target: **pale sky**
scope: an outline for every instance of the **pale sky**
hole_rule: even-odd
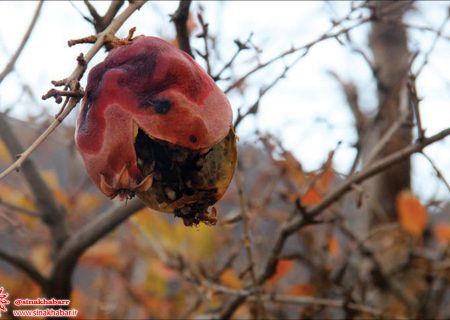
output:
[[[345,173],[351,165],[355,152],[351,146],[355,139],[351,117],[338,86],[326,71],[333,70],[345,79],[354,79],[361,92],[361,104],[365,110],[373,110],[376,105],[375,89],[368,66],[360,56],[353,54],[335,40],[329,40],[314,47],[288,74],[285,78],[263,98],[258,116],[249,118],[243,122],[238,132],[244,141],[256,141],[251,134],[256,126],[262,131],[269,131],[282,137],[285,147],[294,151],[306,170],[318,169],[326,158],[329,151],[334,149],[339,141],[344,142],[335,155],[335,167]],[[43,108],[53,114],[60,108],[51,100],[43,101],[39,98],[51,88],[50,81],[66,77],[74,68],[77,55],[88,50],[89,44],[67,48],[67,40],[79,38],[92,34],[93,29],[80,15],[73,6],[88,14],[82,1],[66,2],[55,1],[45,3],[39,20],[30,40],[16,65],[17,72],[10,75],[0,86],[0,110],[15,106],[11,115],[21,118],[40,114]],[[301,45],[317,38],[330,27],[330,17],[338,18],[345,14],[350,6],[350,2],[334,2],[327,4],[323,2],[307,1],[216,2],[204,1],[205,18],[210,25],[211,34],[220,29],[220,45],[225,62],[234,53],[233,39],[245,40],[250,32],[254,32],[254,42],[264,50],[261,56],[263,61],[287,49],[292,45]],[[429,135],[450,126],[450,66],[448,62],[450,41],[440,40],[430,58],[430,64],[424,70],[418,81],[418,91],[423,100],[421,104],[423,125]],[[28,25],[37,4],[32,2],[1,1],[0,6],[0,66],[4,65],[17,47]],[[174,34],[173,26],[169,21],[168,14],[175,12],[178,2],[149,2],[120,29],[119,36],[125,36],[129,28],[136,25],[138,34],[157,35],[171,38]],[[429,164],[420,156],[414,156],[414,188],[426,199],[436,195],[449,200],[450,195],[440,182],[432,178],[435,174]],[[408,22],[437,28],[446,16],[450,2],[438,2],[423,2],[418,4],[421,13],[415,12],[408,14]],[[248,83],[251,89],[243,99],[235,94],[229,96],[235,111],[241,105],[247,106],[253,102],[261,84],[268,84],[284,68],[282,61],[269,69],[254,76]],[[432,158],[450,181],[450,138],[425,150]],[[434,35],[428,32],[411,31],[411,49],[421,48],[426,51],[430,46]],[[354,41],[362,46],[366,45],[366,36],[369,29],[367,25],[358,28],[352,34]],[[36,96],[37,103],[27,98],[20,99],[22,83],[30,85]],[[243,55],[236,73],[245,73],[248,56]],[[105,2],[94,2],[100,13],[109,5]],[[193,47],[203,50],[202,41],[194,38]],[[90,67],[102,60],[106,55],[102,52],[95,58]],[[450,29],[448,25],[443,34],[450,35]],[[212,66],[214,71],[220,69],[222,64]],[[77,109],[68,120],[73,122]]]

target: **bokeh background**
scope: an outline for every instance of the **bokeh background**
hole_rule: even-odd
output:
[[[368,39],[374,23],[370,18],[370,2],[294,1],[193,1],[187,25],[196,61],[207,70],[209,64],[199,55],[205,51],[201,18],[208,24],[211,75],[217,74],[233,56],[237,49],[236,40],[248,45],[226,69],[216,84],[228,93],[236,119],[254,105],[259,108],[238,122],[240,181],[233,180],[229,190],[218,205],[219,225],[188,228],[172,216],[143,209],[113,232],[87,250],[74,270],[71,306],[80,310],[80,318],[204,318],[232,316],[238,318],[308,318],[450,316],[444,305],[450,301],[449,279],[450,199],[450,140],[446,137],[424,149],[432,162],[420,154],[411,155],[411,185],[399,195],[393,219],[368,227],[367,197],[358,184],[350,194],[322,212],[317,221],[305,223],[283,243],[275,270],[255,287],[253,276],[264,271],[279,229],[304,207],[312,208],[364,166],[364,162],[355,162],[358,143],[365,143],[358,134],[356,119],[349,106],[343,84],[353,83],[360,109],[368,118],[375,118],[380,104],[376,75],[367,60],[374,60]],[[0,84],[0,108],[23,145],[28,147],[54,118],[61,106],[51,100],[40,99],[52,87],[51,82],[68,76],[75,67],[77,55],[90,49],[90,43],[68,47],[67,41],[95,34],[93,26],[83,17],[92,17],[83,1],[45,2],[39,19],[25,48],[8,77]],[[424,66],[415,82],[420,104],[422,127],[428,137],[450,127],[450,53],[449,1],[415,1],[399,19],[407,37],[407,47],[413,58],[410,68],[412,74]],[[107,199],[92,185],[86,175],[73,141],[77,107],[58,129],[33,153],[33,158],[57,202],[65,208],[70,230],[78,230],[111,208],[124,204]],[[55,257],[51,244],[51,234],[36,216],[38,210],[32,192],[19,173],[13,173],[0,182],[0,238],[4,248],[30,261],[45,275],[51,273]],[[178,1],[150,1],[124,23],[116,36],[125,37],[132,26],[137,28],[136,34],[158,36],[176,45],[176,32],[170,17],[178,8]],[[0,68],[6,65],[19,44],[36,9],[37,2],[2,1],[0,5]],[[45,294],[41,287],[11,265],[0,260],[0,284],[14,297],[39,297]],[[4,143],[0,143],[0,168],[5,168],[14,160]],[[232,300],[242,296],[246,297],[231,314],[226,314]],[[106,12],[110,2],[92,2],[99,13]],[[89,64],[88,70],[108,54],[102,49]],[[256,66],[257,71],[241,81],[236,81]],[[411,145],[419,137],[413,123]],[[266,63],[284,52],[289,52],[266,67]],[[288,50],[303,47],[313,42],[308,50]],[[332,32],[338,36],[320,39]],[[84,76],[80,82],[84,88],[87,80]],[[405,285],[400,290],[396,286],[397,281]]]

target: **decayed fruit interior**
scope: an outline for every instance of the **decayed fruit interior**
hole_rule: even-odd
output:
[[[148,206],[158,211],[169,212],[183,218],[185,224],[190,225],[202,222],[215,224],[215,210],[207,210],[222,196],[229,184],[233,175],[237,158],[236,139],[233,128],[223,140],[209,149],[197,150],[192,150],[151,138],[139,128],[135,140],[135,149],[138,160],[138,165],[143,177],[153,174],[153,186],[145,192],[137,192],[138,197]]]

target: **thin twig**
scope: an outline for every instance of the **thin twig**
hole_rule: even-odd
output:
[[[257,311],[256,318],[259,319],[263,319],[267,317],[263,302],[262,302],[260,294],[260,288],[257,282],[255,269],[256,265],[253,254],[251,237],[250,232],[250,220],[249,213],[247,209],[247,203],[243,188],[242,178],[240,172],[238,167],[235,175],[235,179],[238,192],[239,196],[239,200],[244,228],[244,244],[248,262],[250,267],[249,268],[251,279],[252,286],[256,296],[256,306]]]
[[[437,44],[438,40],[442,37],[442,33],[450,18],[450,13],[449,11],[447,15],[436,32],[435,38],[434,38],[432,43],[428,51],[426,52],[422,63],[414,74],[414,78],[417,78],[422,71],[424,67],[428,64],[429,60],[429,59]]]
[[[366,116],[362,111],[359,102],[359,96],[357,88],[355,83],[348,81],[344,81],[337,73],[333,71],[327,72],[340,84],[346,98],[349,108],[352,113],[355,120],[356,125],[356,129],[359,137],[361,137],[365,128],[366,128],[368,122]]]
[[[266,294],[262,295],[262,299],[266,302],[301,305],[314,305],[332,308],[347,308],[351,310],[360,312],[375,316],[387,316],[393,319],[406,319],[402,317],[393,317],[384,313],[380,310],[361,304],[348,302],[340,299],[330,299],[318,297],[306,296],[294,296],[278,294]],[[249,297],[249,300],[254,300],[257,298],[253,296],[254,292],[250,290],[239,289],[235,289],[212,283],[204,282],[201,284],[216,292],[237,296],[245,297]]]
[[[350,177],[338,187],[325,196],[319,204],[309,208],[304,208],[304,213],[301,215],[291,215],[291,218],[283,223],[273,238],[275,239],[272,247],[269,251],[270,253],[263,265],[262,271],[257,278],[259,284],[263,284],[268,279],[272,276],[276,269],[278,258],[283,248],[288,237],[305,225],[307,225],[307,220],[305,223],[305,217],[311,219],[321,213],[349,192],[354,184],[357,184],[383,171],[389,167],[403,160],[412,154],[421,151],[427,146],[441,140],[450,135],[450,127],[436,134],[421,141],[408,146],[373,163],[370,167],[366,168]],[[235,311],[247,298],[247,296],[238,296],[225,303],[220,313],[220,319],[229,319]]]
[[[46,278],[27,260],[14,254],[7,252],[0,248],[0,258],[23,272],[27,275],[39,285],[42,287],[45,287],[47,282]]]
[[[353,184],[357,184],[369,178],[391,166],[403,160],[413,154],[422,151],[427,146],[441,140],[450,135],[450,128],[447,128],[432,136],[424,139],[423,141],[412,144],[375,162],[370,166],[358,173],[348,179],[339,187],[330,193],[317,205],[308,210],[308,214],[315,216],[327,208],[333,203],[339,199],[348,192]]]
[[[202,57],[205,60],[206,64],[207,72],[212,78],[212,71],[210,59],[209,47],[208,43],[209,35],[209,24],[205,22],[204,21],[202,14],[199,13],[197,16],[200,23],[202,29],[202,33],[196,36],[199,38],[202,38],[204,43],[204,53],[203,53],[196,49],[196,53]]]
[[[237,47],[236,51],[230,59],[214,77],[213,75],[213,80],[216,81],[221,80],[221,76],[227,69],[231,67],[235,60],[242,51],[245,50],[249,49],[249,44],[253,35],[253,33],[251,33],[246,41],[244,42],[237,40],[234,41]]]
[[[0,206],[2,206],[10,210],[12,210],[26,215],[32,217],[41,217],[41,214],[39,213],[20,206],[18,206],[12,203],[4,201],[1,197],[0,200]]]
[[[143,203],[138,199],[134,199],[128,202],[126,206],[121,205],[110,210],[96,217],[96,219],[88,223],[78,231],[73,233],[58,253],[55,259],[50,278],[50,288],[56,292],[51,292],[58,296],[69,296],[71,287],[71,283],[70,279],[73,271],[80,256],[88,249],[110,232],[120,225],[132,215],[144,207]]]
[[[109,34],[114,35],[125,21],[136,11],[142,7],[145,1],[133,1],[121,14],[114,19],[104,32],[100,33],[96,42],[90,50],[84,55],[85,65],[78,64],[70,76],[69,76],[63,80],[72,90],[76,90],[77,85],[86,70],[88,64],[96,54],[103,47],[105,36]],[[0,181],[12,172],[19,169],[23,163],[31,154],[61,123],[71,112],[75,107],[80,99],[77,98],[66,98],[60,112],[56,117],[56,118],[50,125],[20,156],[20,157],[0,174]]]
[[[407,86],[409,94],[408,98],[409,100],[409,104],[413,112],[414,116],[416,120],[416,124],[418,136],[419,141],[423,139],[425,135],[425,131],[423,128],[422,123],[419,106],[419,98],[418,98],[416,89],[415,80],[414,78],[411,74],[408,79]]]
[[[399,119],[392,123],[388,129],[379,140],[376,145],[372,148],[369,154],[364,161],[364,166],[369,167],[373,162],[386,145],[405,122],[409,114],[409,110],[404,110],[401,114]]]
[[[263,63],[259,64],[250,70],[242,76],[227,88],[224,91],[226,94],[236,87],[251,75],[258,71],[279,60],[286,56],[290,55],[296,52],[304,50],[303,51],[302,55],[306,55],[312,47],[321,42],[328,39],[337,38],[339,35],[347,33],[353,29],[367,22],[371,21],[372,17],[365,17],[360,20],[351,26],[334,31],[334,29],[340,24],[333,25],[333,27],[329,30],[316,39],[302,46],[298,47],[293,47],[283,52],[269,60]],[[345,17],[339,22],[341,22],[349,19],[352,14],[359,8],[363,7],[363,4],[354,9]]]
[[[42,221],[49,227],[52,235],[53,247],[56,252],[63,242],[67,239],[69,232],[66,219],[66,210],[56,201],[52,191],[42,177],[34,162],[28,158],[23,164],[22,169],[22,173],[32,192],[35,201],[40,213]],[[12,157],[13,157],[20,153],[23,149],[16,135],[12,130],[3,113],[0,113],[0,135]]]
[[[423,151],[419,153],[424,156],[429,162],[435,171],[438,178],[443,182],[446,187],[449,192],[450,190],[450,184],[446,179],[442,172],[437,166],[431,158]]]
[[[178,8],[172,16],[171,18],[175,25],[177,41],[180,49],[184,51],[188,54],[193,57],[192,51],[189,39],[190,35],[189,36],[189,31],[187,27],[187,23],[189,16],[189,11],[192,0],[180,0]]]
[[[104,16],[100,15],[95,8],[88,0],[83,0],[90,13],[93,20],[85,18],[88,21],[92,23],[94,27],[96,32],[99,33],[105,30],[105,28],[109,26],[111,22],[117,14],[120,9],[125,2],[124,0],[115,0],[111,1],[110,5],[107,11]]]
[[[289,70],[293,67],[303,58],[304,54],[300,54],[289,66],[285,66],[283,72],[279,75],[270,83],[266,86],[260,89],[259,95],[257,99],[252,106],[248,108],[246,112],[242,114],[239,107],[237,116],[234,125],[235,129],[241,123],[244,118],[251,114],[256,114],[259,108],[260,102],[264,95],[276,85],[281,79],[285,78]]]
[[[8,74],[12,71],[16,62],[23,50],[34,28],[41,11],[43,3],[43,0],[40,0],[35,12],[31,22],[19,46],[16,51],[13,55],[3,71],[0,74],[0,83],[5,79]]]
[[[399,282],[399,281],[390,276],[385,270],[379,259],[377,259],[373,251],[359,236],[355,234],[343,219],[339,225],[339,226],[342,233],[356,243],[358,248],[364,256],[368,256],[370,259],[374,267],[374,271],[376,271],[377,276],[381,277],[387,286],[396,297],[407,305],[410,310],[413,310],[415,305],[417,305],[417,302],[414,296],[409,293]]]

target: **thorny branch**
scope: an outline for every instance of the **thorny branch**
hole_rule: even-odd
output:
[[[278,259],[288,237],[298,230],[303,226],[307,225],[309,220],[318,215],[335,203],[342,197],[349,192],[354,184],[358,184],[410,156],[411,154],[422,151],[425,147],[450,135],[450,128],[448,128],[430,137],[423,139],[423,141],[412,144],[375,162],[371,165],[360,172],[350,177],[342,184],[323,198],[319,204],[305,209],[301,215],[295,213],[286,221],[282,224],[274,238],[274,243],[270,251],[270,254],[263,265],[262,271],[257,278],[259,284],[263,284],[275,272]],[[228,301],[224,306],[220,313],[220,318],[225,319],[230,318],[235,311],[247,298],[247,296],[238,296]]]
[[[285,51],[263,63],[258,64],[258,65],[251,69],[225,89],[224,92],[227,93],[236,88],[236,87],[250,76],[258,71],[283,58],[297,52],[302,51],[302,56],[306,55],[310,50],[311,48],[325,40],[336,38],[337,39],[339,35],[348,33],[350,31],[370,21],[371,21],[372,17],[365,17],[360,19],[349,27],[344,27],[340,24],[345,21],[350,20],[355,11],[365,7],[365,2],[353,8],[341,21],[336,21],[330,29],[315,40],[311,41],[304,45],[297,47],[293,47]]]
[[[79,55],[77,66],[69,77],[60,81],[51,82],[57,86],[65,86],[65,91],[52,89],[43,98],[55,97],[58,102],[65,95],[63,107],[55,120],[33,144],[23,153],[19,142],[6,121],[3,114],[0,114],[0,133],[12,156],[18,155],[18,159],[0,175],[1,180],[14,170],[23,169],[23,173],[32,190],[41,213],[41,218],[49,227],[52,233],[52,238],[55,243],[54,247],[55,263],[50,277],[46,279],[31,265],[22,259],[6,252],[0,252],[0,256],[26,273],[41,286],[48,296],[57,297],[70,297],[72,272],[79,258],[84,251],[124,221],[133,213],[143,207],[139,201],[130,201],[127,207],[114,209],[95,220],[79,231],[69,237],[65,216],[65,211],[56,201],[51,191],[45,183],[31,160],[29,156],[59,125],[63,120],[74,108],[83,95],[79,85],[79,81],[83,75],[89,62],[101,48],[109,37],[115,34],[128,17],[143,5],[145,1],[134,1],[121,14],[114,19],[104,31],[96,36],[96,41],[91,49],[84,55]],[[20,46],[25,46],[26,39]],[[81,56],[84,63],[80,63]]]
[[[237,39],[233,42],[236,44],[237,48],[235,52],[228,62],[218,71],[216,75],[213,76],[213,80],[216,81],[222,80],[221,76],[225,71],[231,67],[236,59],[242,51],[249,49],[249,44],[250,44],[253,33],[251,33],[245,42],[241,42],[241,41]]]
[[[442,33],[445,27],[450,19],[450,11],[448,11],[448,13],[446,17],[441,24],[437,31],[434,39],[428,51],[425,53],[424,58],[422,63],[414,73],[414,78],[417,78],[422,71],[424,67],[428,64],[430,56],[434,50],[440,38],[442,37]]]
[[[229,319],[244,301],[255,301],[260,305],[267,303],[289,304],[335,308],[347,311],[359,312],[377,317],[395,318],[394,315],[384,313],[384,310],[357,302],[349,298],[329,299],[321,296],[301,297],[268,292],[262,289],[264,284],[274,273],[288,238],[304,227],[316,222],[315,218],[352,190],[359,189],[360,183],[416,152],[422,153],[425,147],[450,135],[450,128],[427,138],[421,125],[418,111],[416,121],[420,138],[415,143],[381,159],[375,159],[359,172],[350,174],[337,188],[331,190],[317,205],[306,207],[298,203],[287,220],[283,223],[273,237],[274,241],[268,256],[257,271],[255,257],[251,251],[252,243],[246,244],[248,263],[243,273],[251,275],[253,281],[246,283],[245,288],[237,289],[216,283],[222,272],[231,267],[238,252],[229,255],[223,267],[211,276],[200,267],[195,270],[181,254],[171,254],[153,242],[151,248],[162,262],[180,273],[182,278],[193,285],[193,291],[197,298],[184,314],[189,315],[199,307],[212,292],[226,295],[232,298],[225,303],[218,316]],[[0,250],[1,257],[27,274],[44,288],[48,288],[47,294],[54,296],[63,296],[69,294],[71,287],[70,277],[79,258],[85,251],[143,206],[136,201],[130,201],[127,207],[114,208],[91,221],[70,236],[60,250],[48,280],[44,277],[27,261]],[[80,54],[77,69],[68,78],[52,83],[56,86],[64,86],[64,90],[51,89],[45,97],[53,97],[62,103],[64,97],[64,105],[57,117],[56,126],[70,113],[83,94],[78,82],[93,55],[89,56],[89,51],[86,59]],[[346,34],[352,29],[365,22],[363,17],[356,25],[348,27],[338,26],[341,22],[351,20],[350,15],[339,21],[335,21],[331,30],[320,38],[302,47],[293,48],[251,70],[228,88],[228,92],[235,88],[252,74],[278,60],[300,51],[299,59],[308,53],[309,49],[320,41]],[[259,99],[283,77],[290,67],[286,67],[283,73],[261,91],[258,99],[243,115],[239,112],[236,126],[246,115],[257,112]],[[240,52],[245,49],[252,36],[245,43],[237,42],[238,48],[231,58],[213,78],[222,81],[221,76],[235,61]],[[357,108],[357,94],[342,79],[337,79],[345,89],[351,89],[345,94],[351,108]],[[244,223],[246,240],[252,240],[249,228],[244,194],[242,193],[241,201],[242,219]],[[98,49],[107,42],[109,34],[103,33],[82,41],[90,41]],[[378,145],[384,145],[403,122],[399,119],[386,133]],[[131,284],[125,283],[130,293],[138,302],[143,303],[141,298],[134,292]],[[205,43],[205,53],[200,55],[207,61],[208,69],[211,74],[208,47]],[[94,20],[100,16],[87,0],[87,6]],[[449,186],[434,163],[430,160],[432,166],[450,191]],[[418,95],[410,95],[414,98],[409,102],[417,104],[412,106],[418,110]],[[449,264],[448,259],[441,262],[440,267],[448,269]],[[357,9],[359,5],[353,5],[352,13]],[[374,152],[375,156],[380,148],[376,147]],[[24,169],[28,157],[22,164]],[[354,238],[357,244],[362,242]],[[21,167],[19,163],[14,169]],[[257,315],[265,315],[262,311]],[[41,142],[52,132],[50,131]],[[79,66],[79,72],[74,75]],[[4,177],[1,173],[0,180]],[[123,277],[122,281],[128,280]]]
[[[242,177],[238,167],[235,175],[235,179],[238,191],[239,197],[239,201],[241,210],[241,214],[244,226],[244,244],[247,257],[249,265],[249,270],[251,278],[251,284],[255,293],[256,297],[256,307],[257,311],[256,318],[259,319],[263,319],[267,317],[265,310],[264,305],[261,299],[260,293],[260,289],[256,279],[256,265],[254,259],[254,254],[252,248],[252,243],[250,227],[250,219],[248,209],[248,205],[244,194]]]
[[[211,72],[212,72],[211,64],[210,59],[210,55],[208,43],[209,35],[209,24],[205,22],[203,17],[202,14],[198,14],[197,16],[200,23],[202,29],[202,33],[196,36],[199,38],[202,38],[204,43],[204,51],[203,53],[196,49],[196,53],[205,60],[206,63],[207,73],[212,76]]]
[[[437,177],[443,182],[449,192],[450,192],[450,184],[446,179],[442,172],[431,158],[423,151],[422,150],[421,155],[425,157],[433,168],[436,173]]]
[[[123,24],[134,12],[138,10],[144,5],[145,1],[134,1],[119,15],[118,15],[104,31],[97,35],[97,40],[90,50],[84,55],[85,64],[78,64],[70,76],[58,82],[59,84],[63,84],[71,90],[76,91],[79,85],[78,81],[81,79],[86,69],[88,64],[102,47],[107,36],[115,34]],[[75,107],[79,101],[80,98],[66,97],[61,110],[56,117],[56,118],[44,132],[22,153],[18,159],[1,173],[0,174],[0,181],[12,172],[19,169],[23,163],[30,155],[60,124],[71,112]]]
[[[235,129],[241,122],[244,118],[251,114],[256,114],[258,111],[260,102],[264,95],[271,89],[282,79],[286,77],[286,75],[291,68],[302,59],[304,55],[302,54],[293,61],[289,66],[285,66],[285,67],[282,73],[278,76],[270,83],[259,91],[259,95],[256,101],[248,108],[246,112],[242,114],[241,112],[241,108],[238,109],[238,113],[234,124]]]
[[[416,122],[417,132],[419,141],[423,139],[425,134],[425,130],[423,128],[422,123],[419,106],[419,101],[420,101],[417,95],[415,82],[414,77],[413,75],[410,75],[407,84],[408,91],[409,93],[408,97],[409,101],[409,104],[414,115]]]

